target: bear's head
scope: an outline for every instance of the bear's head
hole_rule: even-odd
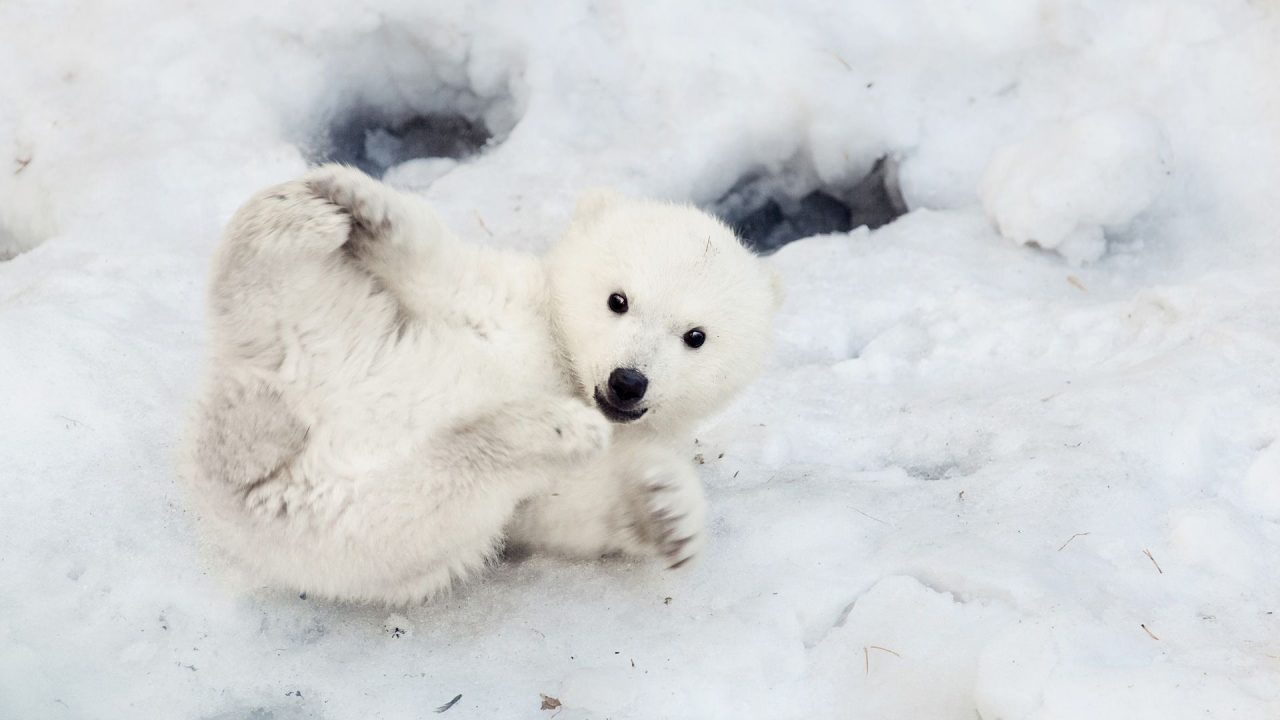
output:
[[[610,191],[593,191],[580,202],[567,232],[547,256],[557,331],[569,365],[582,391],[613,421],[673,430],[685,427],[723,406],[761,370],[769,349],[773,318],[781,297],[775,273],[745,247],[722,222],[692,207],[626,198]]]

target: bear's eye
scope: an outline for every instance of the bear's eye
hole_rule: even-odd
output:
[[[691,348],[698,348],[702,346],[706,339],[705,333],[700,329],[695,328],[685,333],[683,337],[684,343]]]
[[[624,314],[629,310],[628,301],[624,293],[612,293],[608,299],[608,306],[613,313],[620,314]]]

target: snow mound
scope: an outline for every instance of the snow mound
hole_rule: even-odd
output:
[[[1022,141],[1001,148],[993,155],[982,182],[982,205],[1003,236],[1018,243],[1055,250],[1074,264],[1099,260],[1106,251],[1108,233],[1122,231],[1157,198],[1170,171],[1170,148],[1159,125],[1149,117],[1127,110],[1093,112],[1036,133]]]
[[[809,654],[815,684],[831,693],[815,703],[815,717],[822,716],[821,708],[854,707],[867,718],[945,718],[955,716],[954,708],[971,706],[979,656],[988,637],[1008,621],[1008,610],[992,604],[960,602],[949,593],[934,590],[912,577],[899,576],[883,578],[849,607],[847,614]]]

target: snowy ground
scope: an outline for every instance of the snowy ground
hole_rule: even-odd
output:
[[[0,258],[0,294],[0,718],[423,718],[460,693],[444,718],[951,718],[962,719],[1280,718],[1280,5],[1270,0],[882,0],[725,3],[504,2],[77,3],[0,2]],[[590,183],[708,204],[750,173],[776,173],[822,187],[853,184],[885,153],[897,158],[908,215],[882,229],[799,240],[770,257],[789,287],[772,368],[736,407],[705,428],[696,447],[712,504],[712,543],[690,571],[539,558],[503,567],[444,601],[393,615],[229,584],[199,556],[172,462],[202,355],[203,276],[222,222],[253,189],[300,174],[316,138],[360,107],[395,117],[450,110],[483,122],[496,137],[490,149],[456,166],[396,168],[472,240],[539,249],[563,227],[574,195]]]

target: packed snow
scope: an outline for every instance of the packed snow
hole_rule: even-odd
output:
[[[898,0],[734,2],[362,2],[82,3],[17,0],[0,7],[0,554],[0,718],[427,718],[662,718],[1178,719],[1280,717],[1280,4],[1258,0]],[[797,193],[854,187],[881,157],[892,158],[907,214],[886,226],[799,239],[768,257],[788,286],[770,371],[688,447],[709,489],[711,539],[699,564],[676,572],[633,561],[572,562],[544,556],[509,562],[440,601],[402,609],[344,606],[251,585],[201,552],[174,463],[203,355],[203,279],[222,224],[246,196],[354,143],[387,167],[387,179],[420,192],[469,240],[539,250],[565,226],[575,195],[593,184],[710,207],[748,176],[798,177]],[[403,123],[438,113],[466,118],[488,132],[487,145],[439,158],[408,157]]]

